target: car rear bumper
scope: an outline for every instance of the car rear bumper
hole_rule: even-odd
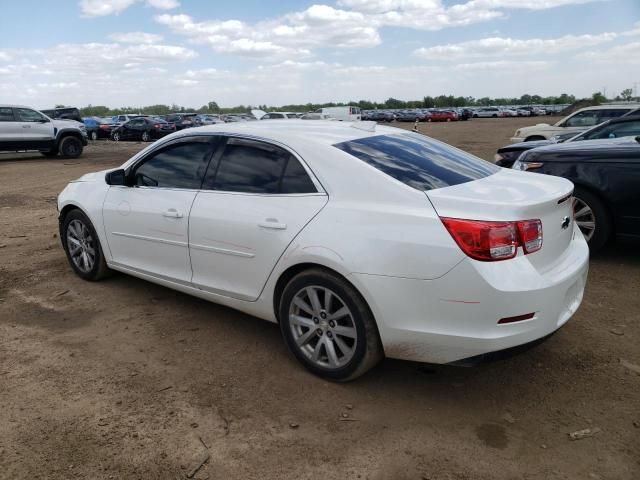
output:
[[[467,258],[442,277],[433,281],[371,275],[351,274],[352,280],[364,295],[376,318],[386,357],[433,363],[450,363],[526,344],[548,336],[564,325],[577,310],[582,300],[587,276],[589,251],[584,239],[576,228],[576,234],[561,258],[552,267],[541,273],[533,267],[526,256],[520,256],[505,262],[478,262]],[[534,313],[534,318],[498,325],[500,319],[524,315]]]

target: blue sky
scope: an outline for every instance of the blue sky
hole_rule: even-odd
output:
[[[426,95],[519,96],[525,93],[547,95],[565,92],[584,97],[604,88],[611,97],[640,81],[640,0],[367,0],[301,1],[215,0],[59,0],[55,2],[0,0],[0,102],[23,103],[43,108],[57,104],[122,106],[173,103],[197,107],[213,99],[223,106],[340,101],[389,98],[416,99]]]

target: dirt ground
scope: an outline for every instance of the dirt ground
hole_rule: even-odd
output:
[[[360,380],[347,384],[334,384],[309,375],[287,352],[277,326],[122,274],[98,283],[84,282],[72,273],[58,240],[55,197],[67,182],[84,173],[119,165],[144,144],[101,142],[88,147],[78,160],[47,159],[35,154],[0,155],[0,479],[271,479],[601,479],[630,480],[640,478],[640,262],[637,246],[617,244],[592,259],[587,290],[582,307],[571,321],[546,343],[516,357],[471,368],[431,366],[388,360]],[[536,123],[538,119],[478,119],[468,122],[419,125],[424,132],[488,159],[522,125]],[[590,428],[593,436],[572,442],[568,433]]]

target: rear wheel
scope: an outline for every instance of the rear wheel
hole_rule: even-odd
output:
[[[107,276],[111,271],[107,266],[99,240],[95,230],[91,222],[85,214],[77,208],[68,213],[64,219],[61,234],[62,242],[69,262],[72,268],[77,275],[86,280],[93,281],[99,280]]]
[[[61,155],[65,158],[77,158],[82,154],[83,148],[81,141],[77,137],[69,136],[62,139],[59,146],[59,150]]]
[[[150,138],[149,132],[145,131],[143,132],[142,133],[141,138],[143,142],[147,142],[151,139]]]
[[[542,136],[536,135],[532,136],[530,136],[525,139],[525,142],[531,141],[546,140],[546,138]]]
[[[97,131],[94,131],[90,132],[90,138],[92,141],[96,141],[98,139],[98,135]]]
[[[378,363],[383,356],[383,352],[375,321],[366,303],[354,287],[337,275],[326,271],[313,269],[303,272],[294,277],[286,286],[280,299],[279,316],[281,331],[290,350],[306,368],[317,375],[336,381],[346,381],[354,379],[362,375]]]
[[[121,137],[119,132],[114,132],[111,137],[112,137],[112,140],[117,142],[121,140]]]
[[[591,251],[595,252],[602,248],[607,242],[611,235],[611,223],[609,215],[604,205],[598,197],[586,190],[577,187],[574,192],[574,201],[573,205],[575,222],[580,229],[588,243]]]

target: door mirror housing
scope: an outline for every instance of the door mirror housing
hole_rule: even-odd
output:
[[[126,186],[126,173],[124,169],[119,169],[107,173],[105,176],[105,180],[108,185],[117,186]]]

